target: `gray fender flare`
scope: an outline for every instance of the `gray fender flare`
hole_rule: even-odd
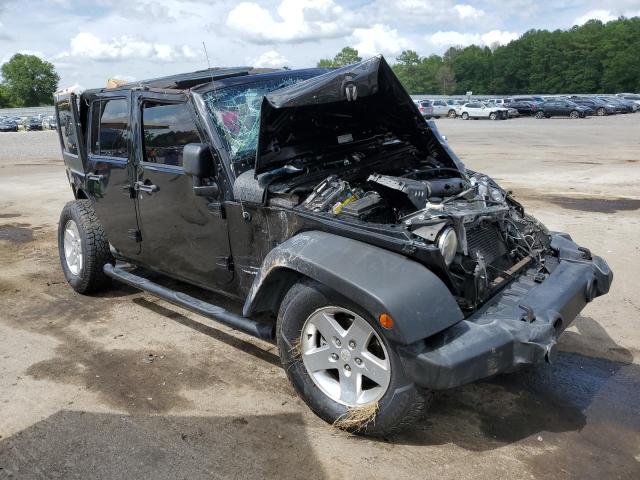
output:
[[[453,296],[443,282],[426,267],[404,256],[355,240],[319,231],[312,231],[297,234],[276,247],[267,254],[250,290],[244,305],[243,314],[249,316],[263,309],[284,285],[290,286],[286,279],[297,278],[301,275],[312,279],[328,287],[362,307],[377,319],[381,313],[388,313],[394,320],[394,328],[385,331],[389,339],[399,344],[410,344],[433,335],[462,320],[463,315]]]

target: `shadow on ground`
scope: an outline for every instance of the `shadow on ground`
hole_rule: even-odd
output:
[[[90,478],[111,479],[151,478],[155,479],[272,478],[324,478],[324,474],[307,439],[306,431],[300,414],[283,414],[267,416],[222,417],[152,416],[132,416],[71,411],[61,411],[0,442],[0,477],[26,479],[39,478],[84,479]]]

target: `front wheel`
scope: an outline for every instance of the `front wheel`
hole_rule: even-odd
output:
[[[489,116],[489,119],[492,120],[497,120],[497,114],[495,112],[491,112]]]
[[[392,434],[414,423],[423,415],[427,396],[405,376],[402,364],[395,350],[373,318],[359,307],[322,285],[309,280],[295,284],[283,299],[278,316],[276,334],[280,357],[288,377],[298,394],[319,417],[339,428],[355,433],[377,436]]]
[[[455,110],[451,109],[449,111],[447,116],[450,118],[456,118],[457,115]]]
[[[540,111],[539,111],[535,113],[535,118],[540,119],[544,118],[545,116],[544,112]]]
[[[463,120],[468,120],[469,118],[469,114],[467,112],[463,112],[461,116]]]
[[[599,107],[596,112],[598,116],[605,116],[606,114],[607,113],[605,108],[603,107]]]
[[[110,279],[104,274],[103,269],[105,264],[114,262],[106,235],[101,224],[97,218],[90,200],[76,200],[66,204],[61,213],[58,230],[58,243],[60,260],[64,275],[68,283],[78,292],[84,294],[100,290],[109,285]]]
[[[580,115],[578,111],[571,111],[569,117],[572,119],[576,119],[580,117]]]

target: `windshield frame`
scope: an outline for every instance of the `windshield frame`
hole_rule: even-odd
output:
[[[217,82],[213,82],[192,91],[199,105],[199,109],[210,130],[211,134],[216,138],[216,148],[224,152],[224,159],[225,167],[232,181],[244,172],[255,168],[255,162],[257,150],[257,139],[259,135],[259,127],[256,133],[256,148],[247,168],[240,170],[236,167],[243,164],[240,160],[246,156],[238,158],[232,152],[228,137],[225,131],[226,127],[218,124],[211,109],[207,96],[215,92],[220,92],[232,88],[244,88],[248,90],[259,83],[282,82],[293,77],[296,81],[288,85],[264,92],[261,96],[255,96],[261,98],[258,102],[261,106],[265,96],[270,93],[286,87],[326,73],[327,69],[313,68],[312,69],[290,70],[281,70],[274,72],[234,78]],[[261,111],[259,107],[257,117],[259,125]]]

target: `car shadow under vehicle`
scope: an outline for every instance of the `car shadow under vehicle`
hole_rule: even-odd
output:
[[[296,413],[231,417],[157,416],[110,414],[63,410],[7,438],[0,440],[0,478],[72,478],[128,479],[146,478],[163,479],[260,478],[325,478],[325,474],[309,442],[301,415]]]

